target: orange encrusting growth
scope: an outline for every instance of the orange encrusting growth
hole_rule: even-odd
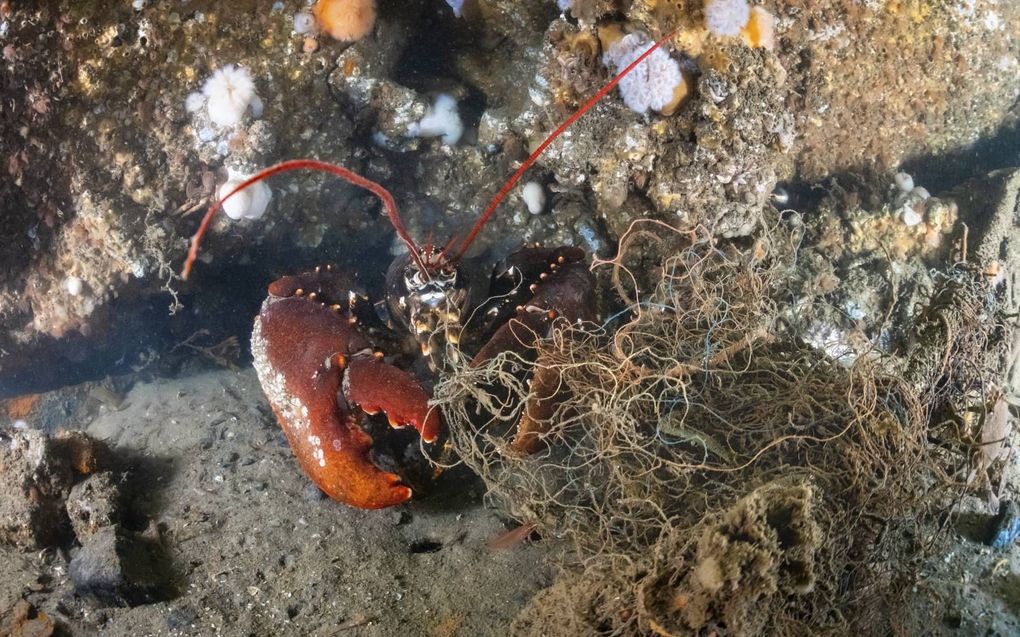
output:
[[[14,420],[19,420],[27,417],[38,403],[42,395],[40,394],[27,394],[0,401],[8,417]]]
[[[693,94],[694,88],[693,81],[689,74],[684,73],[680,83],[676,86],[672,100],[658,112],[663,115],[668,116],[673,115],[687,100]]]
[[[761,7],[753,7],[751,12],[749,20],[742,30],[741,35],[746,44],[754,48],[763,48],[770,51],[775,48],[774,17],[767,10]]]
[[[376,20],[375,0],[318,0],[313,9],[313,14],[320,30],[341,41],[352,42],[361,39],[371,32]]]

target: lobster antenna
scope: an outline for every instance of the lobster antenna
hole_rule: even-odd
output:
[[[391,193],[381,185],[341,166],[317,160],[307,159],[286,160],[260,171],[240,184],[209,207],[196,233],[192,236],[190,248],[181,273],[182,280],[187,280],[198,254],[201,242],[216,212],[221,209],[224,202],[246,188],[267,178],[283,172],[304,169],[316,170],[330,173],[339,177],[354,185],[369,191],[380,199],[392,224],[401,240],[406,244],[413,258],[421,270],[425,272],[425,265],[421,260],[418,248],[400,219],[395,201]]]
[[[671,31],[657,41],[635,60],[615,76],[551,133],[545,139],[529,156],[504,184],[494,197],[459,247],[453,261],[461,259],[482,228],[523,175],[534,163],[550,144],[616,86],[621,80],[650,55],[674,36],[681,29],[677,28]]]

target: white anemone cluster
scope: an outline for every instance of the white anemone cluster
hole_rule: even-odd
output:
[[[618,87],[625,104],[634,111],[643,114],[650,109],[660,111],[669,105],[675,98],[677,87],[684,81],[679,63],[660,47],[621,80]],[[603,55],[603,63],[613,68],[619,73],[633,62],[654,44],[645,33],[631,33],[613,43]]]
[[[717,36],[724,37],[732,37],[740,35],[741,31],[748,23],[751,17],[751,9],[747,0],[705,0],[704,10],[706,26],[710,32]]]

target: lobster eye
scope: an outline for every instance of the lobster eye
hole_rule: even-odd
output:
[[[415,268],[409,268],[405,273],[404,279],[405,287],[410,290],[420,287],[424,284],[420,271]]]

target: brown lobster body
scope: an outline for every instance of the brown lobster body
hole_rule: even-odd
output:
[[[323,270],[282,278],[270,285],[269,295],[255,321],[252,337],[252,352],[259,381],[303,471],[331,498],[361,508],[380,508],[401,503],[411,498],[411,489],[399,475],[380,469],[371,458],[375,442],[363,425],[365,416],[383,411],[392,427],[412,426],[426,443],[436,441],[440,428],[439,412],[428,407],[428,395],[415,376],[386,362],[381,344],[396,343],[373,317],[370,303],[343,289],[348,282],[338,271]],[[497,304],[483,304],[475,315],[489,315],[501,324],[471,362],[475,366],[502,351],[513,350],[526,355],[538,339],[544,338],[557,322],[587,321],[594,318],[593,280],[579,249],[566,247],[552,249],[526,248],[513,254],[491,280]],[[537,428],[530,424],[513,443],[517,449],[534,451]],[[555,405],[547,399],[529,406],[529,415],[547,414]]]
[[[384,411],[392,427],[412,426],[428,444],[438,438],[441,426],[438,412],[429,408],[427,392],[413,375],[391,364],[377,341],[390,341],[367,300],[350,292],[339,272],[328,269],[282,278],[272,284],[252,331],[252,351],[259,380],[303,470],[329,497],[361,508],[380,508],[407,501],[412,491],[397,474],[383,470],[373,460],[374,439],[365,431],[365,416]],[[276,174],[303,168],[328,172],[376,195],[408,253],[389,269],[385,303],[396,324],[410,332],[432,369],[442,369],[444,360],[460,357],[462,343],[477,351],[470,365],[479,365],[503,351],[533,352],[535,343],[558,326],[594,320],[594,283],[581,249],[565,246],[554,248],[524,248],[511,255],[483,289],[462,272],[461,262],[473,240],[522,176],[552,142],[676,32],[665,35],[618,74],[548,136],[504,184],[460,243],[453,240],[443,249],[419,248],[402,223],[393,197],[386,188],[343,167],[312,159],[285,161],[265,169],[238,185],[210,208],[194,236],[181,276],[187,279],[212,218],[225,201],[246,188]],[[557,404],[559,374],[540,365],[512,448],[528,454],[539,448]]]

